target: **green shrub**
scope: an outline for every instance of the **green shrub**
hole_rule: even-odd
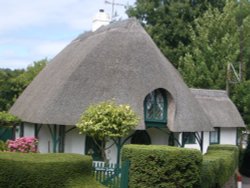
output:
[[[92,165],[92,161],[90,157],[77,154],[48,154],[20,153],[0,152],[0,164],[1,168],[0,173],[0,183],[1,187],[18,188],[31,188],[35,187],[52,188],[71,187],[67,185],[77,184],[79,178],[84,177],[88,180],[93,187],[98,187],[91,175]]]
[[[235,172],[236,167],[237,169],[238,163],[238,148],[237,146],[229,145],[213,145],[209,146],[208,151],[203,157],[202,167],[201,172],[201,187],[203,188],[207,188],[222,187],[229,179]]]
[[[208,151],[213,151],[215,150],[220,151],[224,151],[224,150],[233,152],[234,154],[234,167],[236,168],[238,167],[239,159],[239,148],[237,146],[233,145],[226,144],[222,145],[224,144],[219,145],[215,144],[216,145],[210,145],[208,149]]]
[[[197,150],[180,148],[168,146],[157,146],[149,145],[151,146],[139,145],[125,145],[122,152],[122,160],[130,160],[131,164],[130,166],[129,179],[129,187],[132,188],[152,187],[156,188],[158,187],[165,188],[172,188],[176,187],[181,188],[195,187],[199,186],[200,178],[200,170],[202,159],[201,153]]]
[[[3,151],[7,151],[8,147],[7,149],[7,145],[4,141],[0,140],[0,152]]]

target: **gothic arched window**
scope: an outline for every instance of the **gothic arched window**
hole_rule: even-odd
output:
[[[146,124],[149,127],[153,127],[157,126],[157,127],[161,126],[165,126],[165,125],[167,121],[167,102],[166,91],[162,89],[158,89],[153,91],[147,95],[144,101],[144,116]]]

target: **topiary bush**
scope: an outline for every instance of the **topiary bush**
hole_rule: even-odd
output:
[[[192,149],[179,148],[175,147],[168,146],[142,145],[125,145],[122,151],[122,160],[128,160],[131,162],[129,176],[129,187],[132,188],[151,187],[172,188],[176,187],[181,188],[187,188],[198,187],[200,182],[200,171],[202,160],[202,155],[200,151]]]
[[[231,176],[233,176],[238,165],[238,147],[233,145],[212,145],[208,147],[208,151],[203,157],[202,167],[201,172],[201,187],[204,188],[210,188],[221,187],[228,181]]]
[[[93,178],[91,173],[92,167],[92,161],[89,156],[85,156],[78,154],[50,154],[26,153],[4,152],[0,152],[0,164],[1,168],[0,173],[0,183],[1,187],[18,188],[32,188],[36,187],[51,188],[76,187],[81,187],[81,178],[85,178],[85,183],[89,182],[89,186],[86,185],[82,187],[98,187],[99,185]]]

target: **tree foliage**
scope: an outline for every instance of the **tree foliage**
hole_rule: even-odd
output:
[[[85,133],[90,136],[101,140],[105,139],[116,138],[120,137],[121,138],[127,136],[132,129],[138,124],[138,116],[134,113],[129,105],[118,105],[113,101],[108,101],[106,102],[102,102],[98,104],[89,106],[89,107],[82,115],[80,119],[77,124],[77,126],[81,133]]]
[[[250,80],[248,80],[236,85],[235,85],[233,90],[232,97],[233,100],[241,114],[246,124],[246,125],[250,126]]]
[[[13,79],[14,79],[24,72],[24,70],[15,70],[13,71],[9,69],[0,69],[0,111],[7,110],[8,110],[13,103],[16,95],[15,89],[15,85],[13,81]]]
[[[130,7],[126,13],[131,17],[135,17],[140,20],[143,25],[154,41],[161,50],[166,57],[177,67],[179,66],[178,60],[181,55],[185,54],[185,46],[189,45],[191,41],[190,33],[188,27],[193,25],[193,21],[200,16],[207,10],[209,6],[216,7],[220,10],[222,10],[225,4],[225,0],[185,0],[137,0],[134,7]]]
[[[183,77],[187,84],[191,87],[197,87],[215,89],[225,89],[227,72],[227,65],[230,63],[234,63],[236,62],[240,52],[239,41],[239,35],[238,28],[235,15],[236,16],[237,4],[233,2],[228,2],[221,13],[218,9],[211,8],[207,11],[200,17],[195,20],[195,27],[189,27],[189,31],[191,35],[191,43],[187,48],[187,52],[184,56],[180,57],[180,65],[179,69]]]
[[[138,123],[138,117],[134,111],[133,111],[129,105],[118,105],[113,101],[106,101],[94,105],[90,105],[87,109],[82,115],[76,125],[79,129],[80,134],[86,134],[92,137],[102,152],[102,156],[104,160],[106,159],[105,150],[105,146],[107,142],[111,139],[115,139],[120,138],[127,136],[130,132]],[[100,140],[102,144],[98,144]]]
[[[22,121],[17,117],[7,112],[3,111],[1,112],[0,113],[0,126],[11,126],[16,125]]]
[[[18,70],[2,69],[0,69],[0,111],[6,111],[10,108],[17,98],[22,92],[29,84],[40,71],[44,68],[48,61],[47,59],[44,59],[39,61],[35,61],[32,65],[28,66],[26,70],[22,69]]]

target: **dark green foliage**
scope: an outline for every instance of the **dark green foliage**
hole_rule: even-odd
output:
[[[9,110],[9,109],[15,101],[16,99],[28,85],[34,78],[43,68],[47,64],[48,60],[44,59],[39,61],[35,61],[32,65],[28,66],[26,70],[16,70],[4,69],[0,69],[0,111],[5,111]]]
[[[241,148],[239,150],[239,166],[238,164],[239,168],[241,168],[243,161],[245,153],[245,149]]]
[[[232,99],[237,107],[242,116],[244,120],[246,125],[250,126],[250,80],[247,80],[235,86],[232,93]]]
[[[13,71],[9,69],[0,69],[0,111],[8,110],[13,103],[13,98],[15,98],[17,94],[13,89],[15,90],[15,85],[12,80],[20,75],[25,71],[23,70],[13,70]]]
[[[130,7],[127,12],[130,17],[135,17],[141,21],[150,35],[166,57],[177,67],[179,66],[178,60],[185,52],[185,46],[189,45],[191,41],[191,36],[188,28],[190,25],[193,26],[193,21],[201,15],[207,10],[209,6],[216,7],[222,10],[225,4],[225,0],[216,0],[218,1],[210,0],[205,1],[201,0],[161,0],[137,0],[134,7]]]
[[[200,170],[202,159],[202,155],[198,150],[188,149],[166,146],[157,146],[149,145],[151,146],[141,145],[125,145],[122,152],[122,159],[123,161],[128,159],[131,162],[129,176],[129,187],[132,188],[152,187],[157,188],[171,188],[176,187],[180,188],[197,187],[200,181]]]
[[[7,112],[3,111],[1,112],[0,110],[0,126],[11,126],[16,125],[22,121],[17,117]]]
[[[201,187],[203,188],[207,188],[222,187],[234,173],[238,165],[238,148],[237,146],[229,145],[212,145],[208,147],[208,152],[204,155],[202,164],[201,175]]]
[[[7,151],[7,145],[4,141],[0,140],[0,152],[3,151]]]
[[[247,147],[244,152],[243,155],[242,163],[240,167],[240,173],[248,177],[250,177],[250,138],[248,134],[248,142]]]
[[[82,182],[81,177],[85,177],[91,186],[98,187],[96,182],[91,178],[92,161],[90,157],[77,154],[30,154],[18,153],[0,152],[0,167],[1,165],[0,174],[0,187],[19,188],[28,188],[41,187],[46,188],[50,187],[53,188],[57,188],[68,187],[65,185],[75,185],[76,188],[79,183],[76,182]]]

